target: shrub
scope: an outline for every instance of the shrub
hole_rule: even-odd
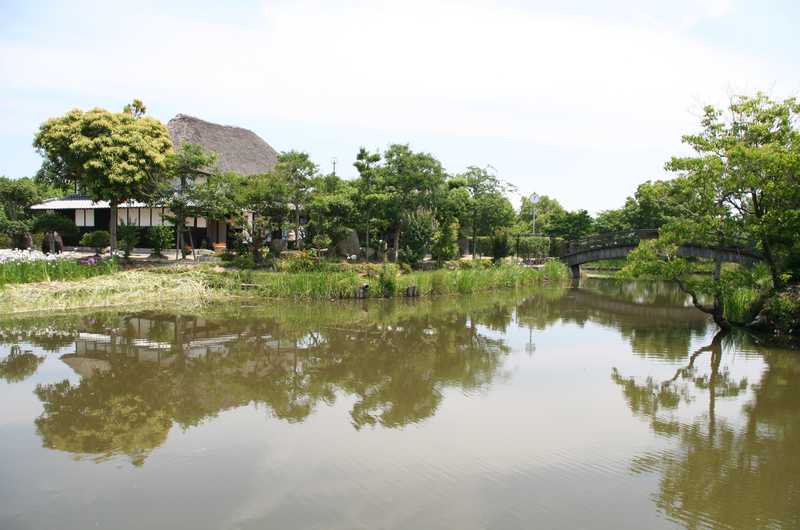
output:
[[[498,230],[492,238],[492,261],[497,264],[510,254],[510,244],[508,234],[504,231]]]
[[[435,232],[433,244],[431,248],[431,254],[433,259],[440,263],[454,258],[458,256],[459,251],[457,238],[459,229],[458,223],[445,223]]]
[[[387,297],[393,297],[397,291],[397,278],[398,270],[396,266],[392,264],[385,264],[382,269],[378,277],[378,284],[382,296]]]
[[[331,248],[332,243],[332,239],[328,236],[324,234],[317,234],[312,240],[312,246],[316,251],[319,255],[323,250]]]
[[[434,220],[431,214],[423,212],[424,213],[412,213],[407,216],[405,222],[405,229],[403,233],[403,245],[398,256],[402,262],[410,265],[415,266],[424,259],[430,248],[431,241],[434,234]]]
[[[110,245],[110,236],[109,232],[100,230],[101,231],[95,231],[84,234],[80,241],[80,245],[94,248],[97,255],[101,254],[104,248]]]
[[[256,268],[256,264],[252,254],[247,254],[237,255],[230,261],[233,266],[243,270],[250,270]]]
[[[63,237],[75,237],[78,232],[77,226],[72,220],[64,216],[53,213],[46,213],[35,218],[33,225],[33,231],[37,233],[57,232]]]
[[[8,248],[12,248],[12,246],[13,242],[11,237],[5,234],[0,233],[0,248],[6,249]]]
[[[133,225],[123,224],[118,227],[118,235],[125,259],[129,259],[133,250],[139,241],[139,228]]]
[[[548,256],[550,252],[550,237],[534,236],[520,236],[515,239],[515,251],[518,256],[522,256],[526,258],[544,258]]]
[[[149,237],[152,247],[154,256],[158,257],[162,257],[162,252],[169,242],[173,241],[174,235],[174,229],[170,226],[163,225],[159,226],[152,226],[149,230]]]
[[[285,257],[281,259],[278,265],[278,269],[283,272],[294,273],[320,271],[320,265],[318,259],[313,258],[309,252],[305,251],[296,251],[289,254]]]

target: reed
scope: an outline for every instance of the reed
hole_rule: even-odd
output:
[[[119,271],[119,267],[115,260],[101,261],[93,265],[85,265],[72,260],[62,259],[55,260],[13,261],[0,262],[0,286],[15,284],[56,281],[72,281],[110,274]]]

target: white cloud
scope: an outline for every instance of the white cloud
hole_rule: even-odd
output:
[[[597,170],[622,179],[626,189],[616,191],[619,203],[633,182],[644,179],[641,167],[625,168],[625,156],[667,145],[674,153],[680,135],[696,125],[691,110],[710,100],[720,101],[733,89],[759,87],[774,81],[767,66],[746,55],[714,48],[669,28],[574,15],[564,16],[489,2],[407,2],[268,2],[245,27],[189,18],[149,17],[115,28],[114,36],[88,44],[3,43],[0,52],[0,77],[19,91],[59,92],[105,102],[112,93],[124,99],[139,96],[153,107],[181,107],[229,122],[277,119],[345,130],[382,130],[406,141],[421,135],[448,137],[488,137],[541,147],[620,156],[619,167]],[[720,17],[731,9],[726,0],[691,0],[688,12]],[[512,175],[524,189],[526,174]],[[652,161],[656,174],[664,159]],[[353,140],[371,145],[369,137]]]

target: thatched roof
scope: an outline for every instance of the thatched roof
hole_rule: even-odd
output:
[[[244,128],[215,124],[188,115],[178,114],[166,124],[173,142],[176,148],[185,143],[200,145],[207,150],[216,153],[218,160],[218,168],[223,171],[230,171],[245,175],[251,175],[265,173],[271,171],[277,162],[277,152],[261,138],[253,132]]]

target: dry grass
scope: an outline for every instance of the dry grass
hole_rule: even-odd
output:
[[[213,298],[218,300],[222,294],[209,289],[201,274],[189,271],[172,274],[158,274],[142,271],[130,271],[69,282],[48,282],[7,286],[0,290],[0,314],[13,314],[44,310],[55,311],[85,308],[126,307],[146,304],[152,307],[162,307],[194,305],[203,305]]]

